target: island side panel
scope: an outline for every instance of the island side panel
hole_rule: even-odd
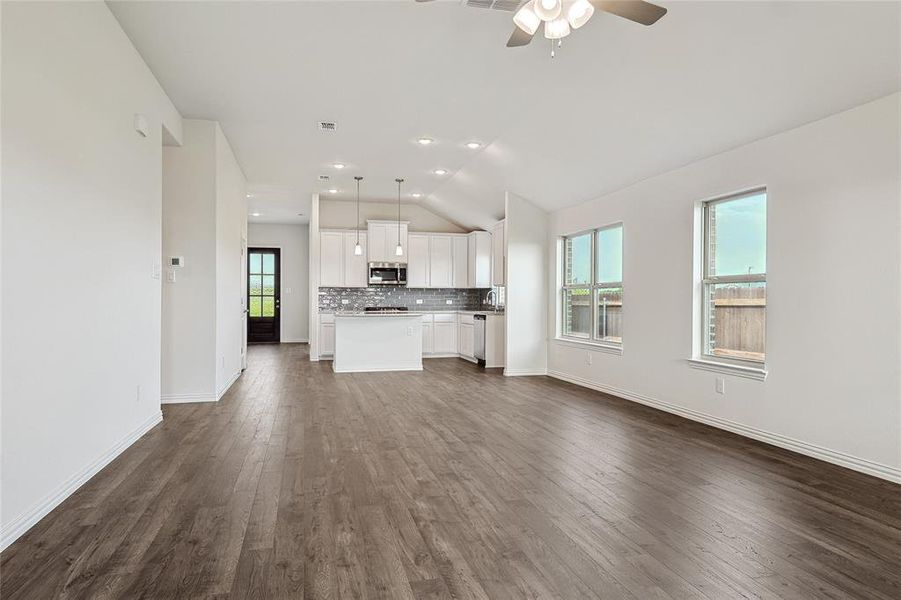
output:
[[[334,371],[339,373],[383,371],[422,371],[422,340],[421,315],[335,315],[335,347],[333,365]]]

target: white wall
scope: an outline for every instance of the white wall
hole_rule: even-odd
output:
[[[1,547],[7,546],[160,419],[160,281],[152,276],[161,259],[161,144],[165,126],[171,139],[181,137],[180,117],[103,2],[89,3],[2,3],[2,202],[2,476],[0,497]],[[150,128],[148,137],[141,137],[133,127],[135,113],[145,114]]]
[[[548,235],[548,214],[527,200],[507,192],[505,209],[507,249],[506,274],[506,375],[526,375],[545,374],[547,366],[547,298],[545,293],[548,276],[548,264],[546,250]]]
[[[216,123],[215,131],[216,149],[216,211],[215,215],[216,237],[216,355],[217,359],[216,382],[217,397],[221,397],[241,373],[245,348],[244,333],[244,311],[246,303],[245,246],[247,235],[247,214],[246,179],[220,126]]]
[[[163,257],[180,256],[185,259],[185,266],[174,270],[175,282],[169,282],[164,276],[162,296],[162,359],[161,384],[163,401],[215,399],[216,355],[216,224],[215,220],[217,159],[215,151],[216,139],[216,122],[184,119],[183,124],[183,144],[179,147],[164,147],[163,152]]]
[[[281,263],[281,342],[309,342],[309,225],[249,224],[248,229],[248,247],[257,247],[280,248]]]
[[[586,365],[587,350],[552,341],[549,347],[549,370],[552,374],[871,473],[901,481],[901,391],[899,387],[899,282],[899,94],[894,95],[831,117],[686,166],[552,216],[552,237],[620,221],[624,223],[624,336],[622,356],[594,352],[592,366]],[[768,247],[767,378],[765,382],[695,370],[686,363],[692,348],[693,211],[696,201],[761,185],[768,188]],[[715,394],[715,377],[726,377],[726,395]],[[552,307],[558,307],[557,291],[552,284],[548,297]]]
[[[409,231],[415,231],[454,233],[466,232],[460,226],[438,215],[419,205],[401,203],[401,221],[409,221]],[[332,228],[353,229],[357,219],[355,202],[331,200],[320,198],[320,227],[324,229]],[[367,220],[397,220],[397,203],[365,202],[360,202],[360,226],[365,230]]]
[[[164,148],[163,189],[163,250],[165,256],[183,256],[185,267],[173,269],[175,281],[165,280],[163,289],[162,398],[164,403],[217,400],[240,374],[244,347],[243,312],[245,302],[244,243],[246,236],[246,184],[244,176],[218,123],[211,121],[185,119],[183,146]]]

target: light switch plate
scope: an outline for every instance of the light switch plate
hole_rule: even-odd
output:
[[[416,299],[415,303],[418,305],[421,305],[423,302],[423,300],[421,299]]]
[[[447,305],[451,305],[453,304],[453,300],[448,299],[447,301],[446,299],[446,303]]]
[[[716,378],[716,392],[719,394],[725,394],[725,383],[724,378]]]

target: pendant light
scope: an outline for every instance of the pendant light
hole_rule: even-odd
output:
[[[354,255],[358,256],[362,256],[362,248],[359,237],[360,229],[360,183],[363,177],[359,176],[355,176],[356,184],[356,210],[357,214],[356,221],[356,242],[354,248]]]
[[[405,181],[398,177],[396,180],[398,188],[398,207],[397,230],[398,233],[397,238],[397,243],[395,251],[395,256],[403,256],[403,248],[401,244],[400,237],[400,208],[401,188],[401,184]]]

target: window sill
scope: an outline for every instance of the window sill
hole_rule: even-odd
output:
[[[571,347],[585,349],[617,355],[622,355],[623,350],[621,345],[607,344],[588,341],[581,341],[573,339],[557,337],[553,341],[558,344]]]
[[[765,381],[768,371],[763,367],[754,367],[732,364],[704,359],[692,358],[687,361],[692,368],[738,376],[759,381]]]

